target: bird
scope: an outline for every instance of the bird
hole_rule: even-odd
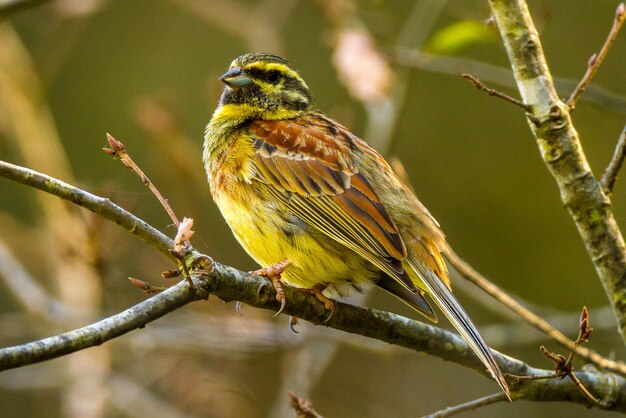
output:
[[[351,131],[318,109],[308,86],[298,71],[286,60],[274,54],[255,52],[238,56],[219,79],[225,85],[217,106],[206,128],[203,149],[203,161],[213,199],[238,242],[262,268],[256,272],[271,279],[284,306],[282,283],[314,293],[333,312],[333,301],[323,294],[328,289],[341,295],[351,287],[376,286],[393,295],[433,322],[438,320],[431,301],[442,311],[482,362],[505,394],[509,396],[507,383],[489,348],[451,290],[450,277],[442,254],[447,245],[440,225],[413,193],[396,175],[381,155]]]

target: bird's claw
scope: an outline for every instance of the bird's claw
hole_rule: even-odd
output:
[[[326,309],[330,311],[328,316],[327,317],[323,322],[325,324],[329,322],[334,315],[336,309],[335,304],[335,302],[330,299],[328,299],[329,304],[325,302],[325,305]]]
[[[284,297],[284,293],[281,293],[282,296],[279,300],[279,296],[278,289],[277,290],[277,297],[275,298],[281,302],[281,306],[279,310],[273,315],[273,319],[274,318],[280,315],[283,311],[286,305],[286,298]],[[281,290],[282,292],[282,288],[281,286]]]
[[[296,324],[297,326],[298,324],[298,318],[294,316],[290,316],[289,319],[288,326],[289,324],[289,329],[294,333],[298,334],[300,332],[295,329]]]
[[[322,293],[326,289],[326,285],[321,284],[305,290],[315,295],[317,299],[324,303],[325,308],[330,311],[329,314],[323,322],[324,323],[328,323],[335,314],[336,308],[335,301],[329,298]]]
[[[281,275],[284,271],[291,263],[289,260],[284,260],[273,265],[249,273],[252,274],[267,278],[271,281],[276,293],[276,300],[281,301],[281,307],[275,314],[273,317],[276,317],[282,313],[286,306],[286,300],[284,290],[281,281]]]
[[[243,316],[242,309],[242,305],[240,301],[236,301],[235,305],[235,309],[237,313],[241,316]]]

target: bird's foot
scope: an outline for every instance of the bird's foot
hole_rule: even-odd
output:
[[[319,284],[307,289],[302,289],[305,291],[314,294],[320,301],[324,303],[326,309],[330,311],[329,315],[327,317],[324,321],[325,324],[332,318],[335,312],[336,307],[335,305],[335,301],[329,298],[322,293],[328,287],[323,284]]]
[[[276,292],[276,299],[281,302],[281,306],[274,316],[275,317],[279,315],[284,309],[286,305],[286,301],[283,287],[281,281],[281,275],[284,271],[291,263],[289,260],[284,260],[271,266],[266,267],[261,269],[250,272],[250,274],[256,275],[267,278],[269,280],[270,280]]]

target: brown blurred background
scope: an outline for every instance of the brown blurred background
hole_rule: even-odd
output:
[[[108,197],[170,235],[175,234],[166,215],[137,177],[101,151],[107,131],[121,141],[179,214],[195,218],[194,246],[221,262],[247,271],[257,267],[237,244],[211,200],[201,162],[203,131],[223,87],[216,81],[236,56],[256,49],[285,55],[303,74],[320,108],[351,128],[387,156],[399,156],[418,195],[442,225],[453,248],[481,272],[574,338],[580,307],[588,305],[596,332],[588,345],[602,354],[624,359],[625,353],[599,282],[571,219],[561,205],[557,188],[541,160],[521,109],[477,91],[459,75],[469,71],[489,85],[516,96],[504,51],[484,0],[348,1],[55,0],[38,2],[0,11],[0,159],[31,167]],[[416,417],[498,391],[494,383],[462,367],[396,347],[302,322],[296,335],[287,330],[287,318],[244,306],[241,318],[232,305],[213,299],[186,307],[146,327],[104,345],[65,358],[0,374],[0,416],[80,417],[289,417],[287,389],[309,399],[325,417]],[[62,332],[124,309],[147,297],[127,282],[128,275],[162,286],[171,285],[159,275],[172,264],[114,224],[25,187],[0,179],[0,345],[14,345]],[[585,70],[588,57],[600,47],[610,27],[617,1],[587,1],[530,1],[551,70],[558,81],[561,96],[567,97]],[[626,36],[623,32],[573,116],[595,175],[603,172],[626,120]],[[552,367],[537,350],[542,343],[557,352],[561,349],[458,278],[454,289],[492,347],[542,368]],[[487,407],[471,414],[476,417],[605,416],[610,414],[573,405],[518,402]],[[376,291],[354,302],[416,317],[401,304]],[[626,225],[626,180],[619,179],[613,194],[619,224]]]

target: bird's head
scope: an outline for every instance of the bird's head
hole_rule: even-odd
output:
[[[220,106],[229,113],[247,118],[258,118],[270,120],[292,118],[309,112],[315,109],[312,97],[307,85],[295,69],[284,59],[268,53],[249,53],[239,57],[232,62],[228,71],[221,76],[220,80],[226,84],[220,100]]]

